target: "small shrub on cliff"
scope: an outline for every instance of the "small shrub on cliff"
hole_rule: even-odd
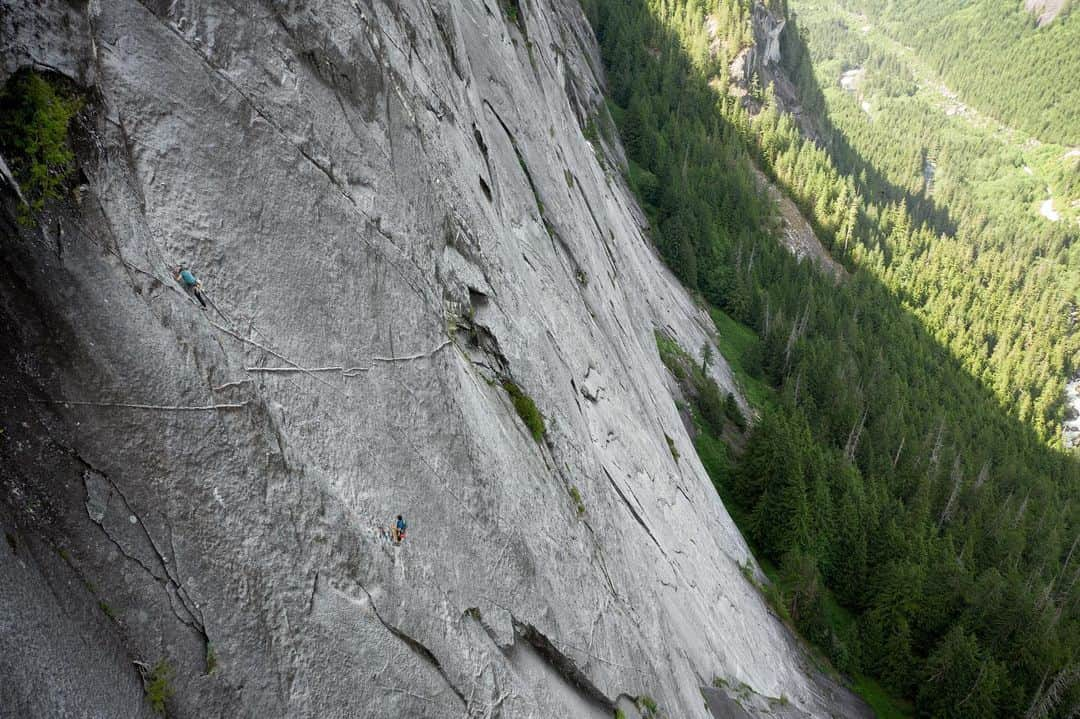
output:
[[[218,665],[218,661],[213,644],[207,641],[206,645],[205,660],[205,672],[208,676],[215,672]]]
[[[11,77],[0,93],[0,151],[7,160],[29,206],[21,208],[19,220],[25,224],[32,224],[32,214],[42,210],[47,200],[60,197],[74,170],[74,156],[68,140],[68,129],[71,120],[82,107],[83,99],[73,96],[58,84],[50,81],[34,72],[21,72]]]
[[[508,393],[517,412],[529,430],[535,441],[540,442],[546,433],[546,429],[543,417],[532,398],[525,394],[517,384],[508,379],[502,379],[502,386]]]
[[[162,659],[152,669],[145,688],[146,697],[148,702],[155,713],[164,716],[166,701],[174,694],[170,682],[173,672],[171,667],[166,660]]]
[[[569,494],[574,502],[578,515],[581,516],[585,514],[586,508],[583,502],[579,489],[575,486],[572,485],[569,490]]]
[[[707,371],[709,363],[714,360],[714,351],[708,343],[704,344],[702,350],[702,361],[700,365],[670,337],[663,332],[655,331],[655,337],[659,354],[662,361],[676,379],[680,382],[692,401],[697,416],[704,421],[707,429],[717,437],[722,435],[726,421],[730,421],[738,430],[745,431],[747,427],[747,420],[742,414],[733,394],[723,392]]]
[[[583,134],[586,140],[591,143],[594,147],[598,145],[600,140],[599,132],[594,118],[590,117],[587,121],[583,130]]]
[[[685,354],[675,341],[660,331],[655,331],[655,338],[660,357],[665,366],[669,369],[676,378],[681,381],[686,379],[687,375],[684,358]]]
[[[519,0],[500,0],[500,5],[505,18],[514,25],[517,26],[523,37],[528,39],[527,30],[522,12],[519,5]]]
[[[675,445],[674,440],[670,436],[665,433],[665,438],[667,442],[670,453],[677,464],[680,458],[680,454],[678,450]]]

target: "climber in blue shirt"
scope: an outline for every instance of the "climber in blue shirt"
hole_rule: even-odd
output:
[[[393,532],[395,544],[399,544],[405,539],[406,535],[407,524],[400,513],[397,517]]]
[[[184,287],[194,295],[204,309],[208,307],[204,298],[201,290],[202,286],[200,281],[195,277],[191,271],[182,264],[177,266],[175,276],[175,280],[183,283]]]

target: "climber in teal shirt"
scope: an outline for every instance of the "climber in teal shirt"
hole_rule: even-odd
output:
[[[200,281],[195,277],[191,271],[182,264],[176,267],[176,271],[175,278],[177,282],[182,282],[186,290],[190,291],[197,299],[204,309],[208,307],[201,290],[202,286]]]
[[[393,528],[393,539],[395,544],[400,545],[402,541],[406,538],[406,533],[407,525],[401,514],[396,517],[396,522]]]

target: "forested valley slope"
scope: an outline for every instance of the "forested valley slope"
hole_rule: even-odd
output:
[[[1066,386],[1077,370],[1078,176],[1076,78],[1080,76],[1078,28],[1067,11],[1037,29],[1034,16],[1007,12],[1016,36],[989,21],[997,3],[843,3],[676,0],[586,1],[610,79],[609,107],[628,152],[628,178],[649,215],[652,237],[672,269],[710,304],[725,348],[762,416],[745,446],[720,441],[703,421],[696,444],[722,496],[776,580],[770,588],[775,604],[884,714],[965,717],[1072,716],[1079,706],[1080,600],[1078,541],[1080,470],[1068,448]],[[848,274],[839,280],[784,251],[773,206],[754,186],[758,169],[789,195]]]
[[[0,716],[581,718],[616,719],[878,716],[1068,718],[1080,708],[1080,478],[1071,405],[1079,363],[1075,26],[1069,6],[1046,0],[1003,10],[988,0],[844,0],[378,0],[238,3],[227,0],[7,0],[0,8],[0,583]]]

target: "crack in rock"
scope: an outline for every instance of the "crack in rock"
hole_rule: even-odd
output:
[[[634,518],[645,531],[664,557],[670,561],[665,551],[643,519],[637,511],[629,501],[626,496],[605,467],[601,467],[615,491],[624,502]]]
[[[423,272],[414,259],[406,255],[381,228],[379,221],[364,210],[339,179],[305,148],[291,138],[290,134],[257,103],[221,68],[214,64],[202,49],[192,43],[180,33],[178,29],[155,14],[144,0],[139,0],[139,4],[162,26],[200,59],[203,64],[216,76],[220,78],[264,121],[281,137],[286,145],[291,147],[322,174],[359,215],[405,259],[417,270],[420,287],[413,283],[415,278],[408,277],[398,263],[394,262],[385,249],[372,242],[373,249],[386,257],[388,264],[400,274],[405,282],[426,304],[431,305],[433,293],[423,280]],[[407,105],[396,82],[391,82],[404,108],[408,111]]]
[[[69,450],[71,456],[84,466],[83,479],[87,494],[85,504],[88,515],[109,541],[123,556],[134,562],[149,575],[163,588],[169,600],[170,609],[179,621],[206,638],[205,625],[197,603],[190,596],[180,581],[169,568],[169,562],[155,542],[145,524],[132,507],[131,503],[115,482],[106,474],[92,465],[74,450]],[[157,561],[158,567],[153,567],[140,557],[127,549],[107,526],[105,520],[109,501],[114,493],[120,500],[125,510],[140,530]],[[177,610],[176,600],[188,618],[183,617]]]
[[[435,669],[451,690],[468,710],[469,703],[461,690],[454,684],[437,658],[424,644],[388,622],[381,616],[370,592],[362,584],[358,584],[366,596],[373,614],[384,628],[403,643],[415,654]]]
[[[512,618],[515,634],[534,648],[539,655],[571,686],[577,689],[588,699],[601,705],[607,710],[613,710],[616,704],[602,692],[577,666],[572,659],[558,650],[548,637],[533,625]]]

